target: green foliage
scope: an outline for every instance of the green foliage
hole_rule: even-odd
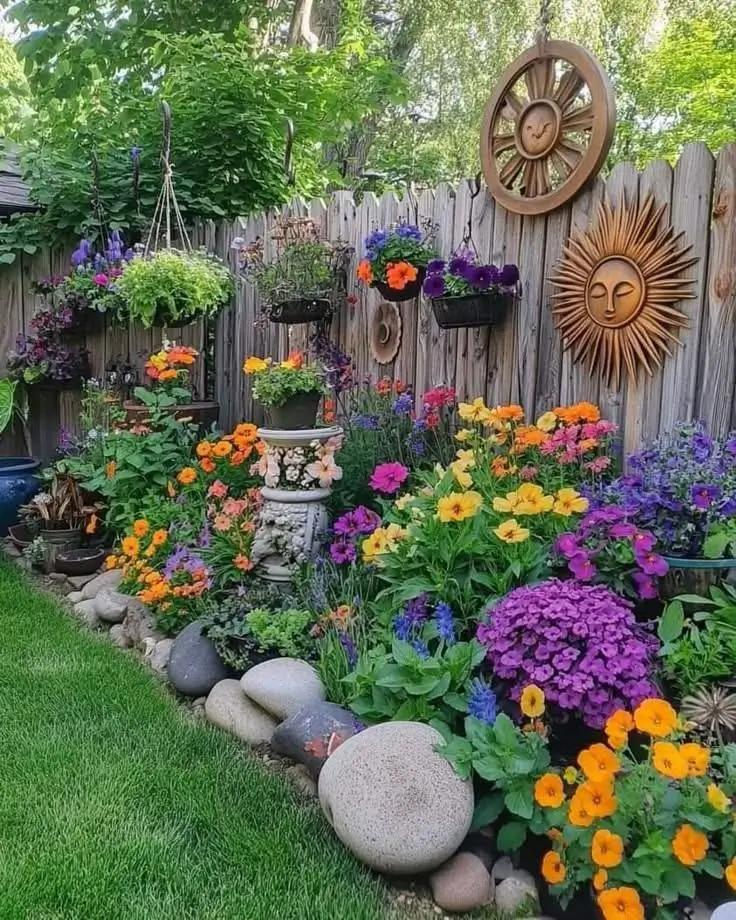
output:
[[[12,419],[15,411],[16,399],[16,392],[18,385],[18,381],[7,378],[0,378],[0,434],[6,430]]]
[[[162,250],[152,254],[150,258],[136,258],[129,263],[118,280],[117,288],[124,303],[122,318],[142,323],[145,328],[155,326],[178,326],[216,313],[228,300],[234,289],[226,266],[203,253],[187,253],[175,250]]]
[[[703,554],[706,559],[719,559],[736,557],[736,521],[731,517],[711,526],[703,546]]]
[[[4,37],[0,37],[0,83],[2,87],[2,95],[0,99],[0,136],[5,137],[16,132],[19,124],[29,109],[30,95],[28,83],[21,64],[11,43]]]
[[[290,365],[285,367],[277,364],[272,364],[263,370],[256,373],[252,393],[254,399],[265,406],[282,406],[291,398],[298,395],[317,392],[321,393],[325,392],[324,374],[321,368],[313,365],[304,365],[298,368]]]
[[[288,300],[325,298],[331,293],[333,276],[330,266],[330,251],[324,243],[308,240],[299,240],[288,244],[273,262],[264,265],[256,277],[260,295],[266,305],[274,305]]]
[[[277,651],[282,657],[305,658],[309,657],[314,647],[314,641],[309,634],[309,629],[313,622],[314,616],[310,611],[289,609],[277,611],[267,608],[257,608],[247,613],[245,619],[248,629],[257,642],[260,650]]]

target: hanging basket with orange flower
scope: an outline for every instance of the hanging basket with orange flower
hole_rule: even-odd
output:
[[[422,227],[404,222],[400,222],[387,228],[375,230],[366,237],[364,242],[365,254],[358,266],[357,277],[360,282],[377,289],[385,300],[391,302],[403,302],[419,296],[429,263],[436,255],[433,245],[435,230],[434,225],[428,224]]]

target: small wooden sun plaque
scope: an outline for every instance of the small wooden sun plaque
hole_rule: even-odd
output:
[[[665,354],[671,354],[670,343],[679,344],[678,331],[688,325],[688,317],[673,306],[680,301],[694,297],[692,290],[693,280],[682,275],[699,260],[688,255],[692,247],[682,247],[683,233],[677,234],[670,225],[660,226],[665,206],[656,207],[654,199],[650,194],[641,204],[627,204],[624,197],[615,210],[609,202],[600,204],[596,224],[584,233],[568,239],[555,273],[549,280],[559,289],[554,295],[556,302],[552,312],[566,348],[571,349],[574,361],[584,361],[591,373],[599,373],[608,387],[620,388],[623,370],[634,381],[641,367],[651,376]]]

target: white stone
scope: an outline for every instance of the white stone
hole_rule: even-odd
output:
[[[88,599],[78,602],[74,607],[75,614],[91,629],[97,628],[100,624],[96,611],[94,599]]]
[[[80,602],[85,599],[82,591],[73,591],[66,595],[66,599],[73,604],[76,604]]]
[[[250,699],[279,720],[287,719],[305,705],[325,699],[325,689],[315,669],[303,660],[290,658],[279,658],[263,662],[252,668],[244,674],[240,681],[243,691]]]
[[[339,838],[360,860],[378,871],[391,874],[408,875],[431,871],[449,859],[463,842],[471,824],[474,806],[473,784],[456,774],[449,762],[435,750],[442,740],[438,732],[428,725],[412,722],[389,722],[369,728],[347,740],[328,758],[320,774],[318,790],[323,811]]]
[[[719,906],[712,914],[710,920],[736,920],[736,902],[729,902]],[[694,920],[700,920],[700,915],[694,913]],[[696,909],[700,906],[696,901]],[[705,918],[708,914],[701,914]]]
[[[204,707],[206,718],[214,725],[233,734],[241,740],[253,746],[269,742],[278,723],[267,713],[246,697],[238,680],[226,679],[217,683],[207,697]]]
[[[515,870],[512,874],[498,883],[495,889],[495,904],[497,911],[503,915],[517,916],[523,908],[534,909],[539,903],[539,896],[536,882],[531,874],[523,870]]]
[[[118,645],[121,648],[130,648],[131,644],[123,628],[122,624],[115,624],[110,629],[108,635],[111,641]]]
[[[94,597],[95,611],[98,617],[105,622],[116,624],[122,623],[126,615],[130,598],[112,588],[106,587],[100,590]]]
[[[167,638],[153,644],[146,656],[152,670],[158,674],[163,675],[166,671],[174,640]],[[149,639],[148,642],[154,642]]]
[[[113,569],[101,573],[85,584],[82,590],[83,599],[90,599],[96,597],[99,592],[104,588],[108,588],[117,589],[122,579],[122,570],[118,569]]]

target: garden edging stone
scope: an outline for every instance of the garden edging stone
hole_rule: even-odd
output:
[[[104,588],[108,588],[117,589],[122,579],[122,572],[119,568],[111,570],[102,572],[94,577],[90,580],[87,576],[78,576],[78,578],[83,578],[87,579],[81,590],[84,600],[94,598]],[[69,579],[74,584],[74,578]]]
[[[203,625],[202,621],[193,621],[175,637],[168,662],[167,674],[170,681],[180,693],[195,698],[207,695],[221,681],[233,676],[231,669],[221,660],[212,641],[202,634]]]
[[[207,697],[204,707],[204,711],[208,721],[220,728],[231,733],[244,742],[252,746],[270,742],[278,723],[275,719],[249,699],[244,693],[238,680],[228,678],[217,683]]]
[[[280,721],[287,719],[308,704],[322,702],[325,698],[325,689],[314,668],[303,660],[292,658],[277,658],[260,663],[246,672],[241,679],[241,685],[244,692],[250,699]]]

